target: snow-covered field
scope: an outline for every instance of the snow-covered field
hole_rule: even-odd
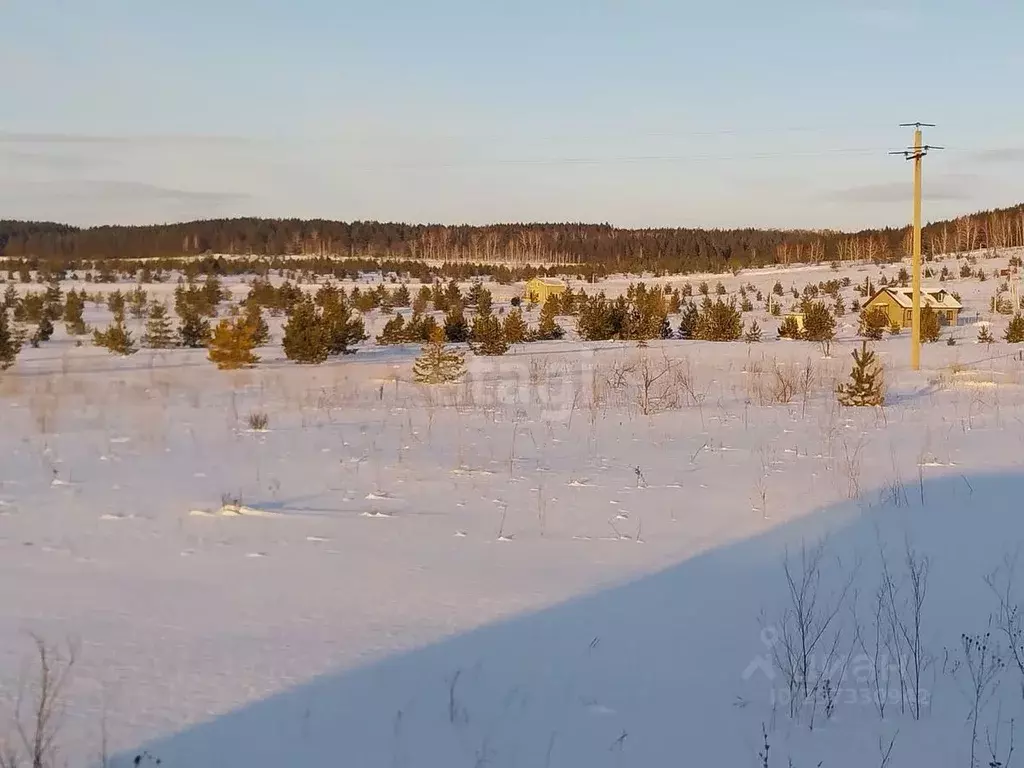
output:
[[[1024,601],[1024,570],[1005,567],[1024,537],[1020,457],[1024,442],[1024,366],[1014,345],[975,345],[976,328],[946,329],[959,343],[926,345],[920,373],[909,371],[907,334],[877,342],[889,391],[884,409],[842,409],[832,393],[850,368],[857,315],[847,312],[828,360],[816,344],[774,340],[775,320],[756,307],[766,341],[759,344],[578,342],[575,338],[516,347],[506,358],[472,358],[467,382],[424,390],[409,381],[416,346],[365,349],[318,367],[294,366],[281,358],[278,327],[257,368],[230,374],[215,370],[202,350],[144,351],[124,360],[62,336],[24,353],[0,381],[0,722],[5,728],[19,690],[31,691],[34,658],[30,634],[78,647],[59,740],[73,766],[97,759],[105,731],[113,765],[128,765],[145,750],[168,766],[562,766],[964,766],[1006,764],[1012,733],[1022,714],[1024,637],[1001,632],[999,596]],[[794,709],[784,650],[797,622],[783,564],[788,554],[794,583],[806,582],[809,698]],[[825,266],[709,277],[732,291],[750,282],[764,291],[849,276],[855,284],[882,271],[867,265],[834,271]],[[625,369],[642,361],[672,369],[673,392],[647,402]],[[1006,317],[988,315],[988,301],[999,280],[947,282],[1000,335]],[[919,633],[913,631],[907,549],[928,566]],[[985,661],[997,671],[975,697],[979,651],[961,636],[989,632]],[[779,375],[801,384],[786,398],[776,395]],[[1006,265],[1007,254],[977,261],[990,274]],[[887,567],[894,595],[875,610]],[[266,431],[248,428],[251,412],[267,413]],[[804,567],[824,536],[820,570]],[[626,277],[598,285],[612,295],[629,284]],[[911,663],[887,665],[886,645]],[[103,323],[106,313],[90,307],[89,323]]]

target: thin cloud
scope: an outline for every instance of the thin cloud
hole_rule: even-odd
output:
[[[995,164],[1002,163],[1013,163],[1024,162],[1024,147],[1003,147],[984,150],[974,153],[972,158],[978,162]]]
[[[157,145],[236,144],[249,144],[258,140],[250,137],[186,134],[146,135],[102,135],[63,133],[31,132],[0,132],[0,144],[47,145],[60,144]]]
[[[833,202],[863,204],[889,204],[909,201],[912,191],[911,184],[902,182],[890,182],[854,186],[829,193],[826,198]],[[973,196],[969,188],[973,177],[965,176],[934,181],[925,186],[922,199],[935,202],[948,201],[962,202],[971,200]]]
[[[17,188],[18,197],[57,200],[77,199],[106,202],[129,201],[135,202],[144,201],[172,203],[202,203],[219,204],[239,202],[251,199],[249,194],[226,191],[186,190],[140,182],[107,180],[77,180],[65,182],[30,182],[19,184]]]

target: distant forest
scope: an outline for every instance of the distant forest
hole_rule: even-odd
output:
[[[596,275],[618,272],[685,273],[699,271],[723,271],[774,263],[822,262],[860,260],[890,261],[909,253],[910,227],[844,233],[835,231],[683,228],[625,229],[593,224],[511,224],[484,226],[455,226],[316,220],[237,218],[148,226],[104,226],[85,228],[42,222],[0,221],[0,257],[8,266],[23,262],[53,268],[81,268],[96,262],[148,258],[164,260],[218,254],[263,258],[281,256],[344,257],[379,266],[425,260],[448,262],[464,274],[471,265],[503,265],[519,274],[532,271],[530,264],[546,264],[549,272],[573,263],[572,271]],[[1024,206],[981,212],[926,225],[923,235],[925,253],[961,252],[985,248],[1024,246]]]

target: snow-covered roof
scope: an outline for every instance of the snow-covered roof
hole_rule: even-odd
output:
[[[933,290],[922,289],[922,306],[937,309],[962,309],[962,304],[945,289]],[[882,289],[872,297],[871,302],[884,292],[888,294],[898,305],[904,308],[912,308],[912,288],[887,287]]]

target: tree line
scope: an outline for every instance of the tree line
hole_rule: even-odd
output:
[[[0,221],[0,259],[8,270],[28,261],[34,269],[43,264],[80,270],[84,264],[139,259],[167,260],[207,256],[211,260],[198,269],[207,274],[217,268],[224,275],[245,266],[249,272],[279,268],[294,256],[309,259],[317,273],[339,276],[337,257],[354,260],[349,269],[379,270],[386,266],[402,275],[440,274],[423,262],[444,262],[440,275],[462,278],[504,271],[511,280],[549,271],[579,270],[581,274],[599,276],[613,272],[656,273],[719,272],[772,263],[823,262],[855,260],[890,261],[909,253],[910,227],[872,229],[851,233],[828,230],[720,229],[670,228],[624,229],[605,224],[555,223],[445,226],[321,220],[238,218],[146,226],[104,226],[85,228],[46,222]],[[923,234],[925,251],[934,254],[1024,246],[1024,209],[1024,205],[975,213],[926,225]],[[236,257],[217,261],[216,254]]]

